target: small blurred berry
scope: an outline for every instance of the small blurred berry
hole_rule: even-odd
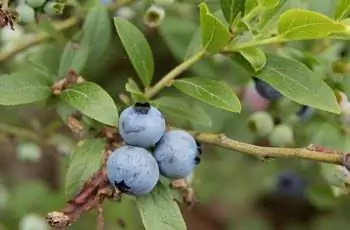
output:
[[[255,85],[256,89],[261,96],[271,101],[275,101],[281,98],[282,96],[282,94],[270,85],[267,83],[259,79],[254,77],[253,80],[255,81]]]
[[[261,96],[257,91],[254,84],[249,84],[244,88],[242,96],[242,106],[250,112],[254,112],[266,110],[269,106],[270,105],[270,101]]]
[[[135,17],[136,13],[132,8],[125,6],[123,7],[122,7],[116,10],[115,15],[116,16],[124,18],[130,20]]]
[[[152,28],[159,27],[165,17],[165,12],[163,8],[155,5],[151,5],[153,6],[149,7],[144,16],[144,23],[148,26]]]
[[[276,186],[276,191],[279,195],[291,197],[298,197],[303,196],[306,190],[306,183],[304,179],[298,174],[295,172],[291,171],[287,170],[289,171],[284,171],[278,175]]]

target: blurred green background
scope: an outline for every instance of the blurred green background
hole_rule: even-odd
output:
[[[192,181],[199,203],[193,208],[181,207],[189,230],[219,230],[223,229],[242,230],[270,230],[315,229],[315,230],[348,229],[350,214],[350,201],[347,196],[335,197],[329,185],[323,177],[318,163],[300,160],[270,159],[263,161],[237,152],[211,146],[205,144],[203,158],[195,173]],[[43,102],[19,107],[0,107],[0,230],[18,229],[28,215],[37,214],[45,216],[47,212],[61,209],[69,198],[64,195],[65,173],[70,159],[69,154],[77,140],[64,125],[59,115],[51,108],[44,108]],[[139,0],[127,6],[129,14],[125,15],[143,30],[153,50],[156,68],[153,83],[182,61],[198,25],[198,0],[179,0],[165,7],[166,17],[159,28],[151,29],[144,24],[143,15],[152,2]],[[336,73],[332,68],[332,63],[339,60],[349,62],[347,42],[318,40],[305,42],[294,42],[274,49],[278,53],[294,57],[308,65],[316,72],[320,73],[331,86],[349,93],[349,73]],[[125,93],[125,84],[130,77],[138,81],[137,77],[123,49],[113,28],[113,32],[110,44],[103,57],[97,60],[90,60],[80,75],[99,84],[109,92],[121,110],[123,106],[118,97],[119,93]],[[248,127],[247,123],[251,112],[245,109],[239,114],[226,112],[193,100],[174,89],[166,89],[161,95],[172,96],[202,108],[211,118],[212,126],[201,126],[182,120],[171,114],[166,114],[173,125],[183,128],[209,132],[224,132],[231,138],[249,143],[264,144],[264,140],[259,140]],[[324,145],[347,152],[349,136],[341,129],[337,117],[318,111],[313,117],[305,122],[293,123],[296,145],[304,147],[311,143]],[[0,74],[10,73],[28,68],[26,60],[28,56],[53,72],[57,71],[61,54],[67,41],[78,31],[74,28],[64,33],[63,42],[56,40],[33,47],[0,64]],[[251,77],[238,63],[219,55],[197,64],[183,76],[199,76],[227,80],[238,92],[251,81]],[[127,229],[132,230],[143,229],[137,209],[131,199],[126,197],[120,202],[105,201],[105,229]],[[278,175],[285,170],[291,170],[299,174],[307,183],[306,198],[301,197],[298,202],[288,202],[288,198],[257,207],[257,201],[272,196],[275,189]],[[3,125],[23,128],[54,137],[54,145],[44,145],[40,146],[4,132]],[[288,7],[307,8],[331,16],[335,4],[334,0],[289,0]],[[284,99],[268,108],[271,114],[285,122],[296,112],[298,105]],[[4,52],[27,38],[7,30],[1,30],[0,51]],[[68,229],[94,229],[96,224],[96,211],[84,215]],[[20,27],[24,34],[31,34],[43,28],[32,26]],[[219,9],[219,0],[208,0],[207,2],[213,12]],[[315,54],[314,49],[325,44],[325,48]],[[314,221],[313,225],[306,221],[309,217]],[[81,2],[88,7],[93,2]],[[38,223],[33,229],[40,230]],[[296,224],[295,219],[301,220]]]

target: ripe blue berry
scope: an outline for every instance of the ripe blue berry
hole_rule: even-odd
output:
[[[272,86],[265,82],[257,78],[253,78],[253,81],[254,79],[256,89],[261,96],[271,101],[274,101],[280,99],[282,96],[282,94],[272,87]]]
[[[276,184],[277,189],[276,189],[278,194],[281,195],[290,197],[301,196],[303,195],[306,189],[306,184],[302,177],[298,174],[292,171],[285,171],[280,174],[279,175],[277,179],[277,186]]]
[[[159,166],[161,174],[171,179],[179,179],[187,177],[191,173],[194,168],[200,161],[199,154],[201,153],[201,149],[192,136],[188,133],[184,131],[178,130],[173,130],[166,133],[157,144],[154,151],[154,156]]]
[[[299,119],[299,120],[304,121],[310,119],[313,114],[314,110],[311,108],[305,105],[303,105],[297,112],[296,114]]]
[[[146,150],[142,148],[131,146],[122,146],[113,152],[108,159],[106,164],[107,172],[107,176],[110,183],[116,187],[121,191],[132,195],[139,196],[145,195],[151,191],[155,186],[159,179],[159,168],[153,156]]]
[[[119,121],[119,132],[123,139],[127,144],[141,147],[146,148],[154,146],[160,139],[164,135],[166,128],[166,124],[165,120],[160,111],[152,106],[148,103],[136,103],[135,105],[127,108],[121,113]]]

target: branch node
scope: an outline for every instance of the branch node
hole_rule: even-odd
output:
[[[219,134],[219,139],[220,143],[225,144],[226,143],[228,138],[227,137],[224,133],[220,133],[222,134]]]
[[[181,193],[183,197],[183,202],[190,207],[192,207],[197,201],[195,197],[194,190],[191,186],[187,181],[186,179],[177,179],[179,180],[174,180],[170,183],[170,187],[173,189],[179,190]]]
[[[348,170],[350,170],[350,153],[344,153],[341,159],[341,164]]]
[[[59,95],[63,92],[62,91],[74,85],[75,84],[84,82],[85,80],[82,76],[78,76],[78,74],[72,69],[70,69],[65,77],[57,82],[52,86],[52,93],[55,95]]]
[[[62,212],[54,211],[47,214],[46,219],[48,223],[51,227],[57,228],[61,228],[61,229],[66,227],[70,225],[70,218]]]

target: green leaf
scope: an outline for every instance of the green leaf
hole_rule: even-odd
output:
[[[233,90],[229,85],[222,81],[218,81],[210,79],[196,78],[188,78],[186,79],[176,80],[173,85],[178,89],[184,93],[190,96],[216,107],[233,112],[240,112],[241,108],[240,102]]]
[[[319,13],[307,10],[301,9],[292,9],[283,13],[280,17],[278,24],[278,31],[279,35],[285,39],[290,40],[299,40],[314,39],[326,37],[334,33],[346,31],[346,27],[336,22],[324,15]]]
[[[258,6],[257,3],[258,3],[257,0],[246,0],[245,7],[245,14],[247,14],[252,11],[252,10]]]
[[[41,33],[41,30],[45,31],[49,35],[53,38],[59,43],[61,44],[65,44],[66,40],[65,36],[55,28],[52,21],[50,20],[43,20],[36,24],[34,25],[34,29],[38,29]]]
[[[68,42],[65,48],[61,57],[60,65],[58,73],[59,77],[59,78],[63,78],[68,72],[72,68],[78,75],[84,67],[88,58],[89,50],[90,49],[86,46],[81,45],[72,43],[73,42]]]
[[[51,91],[50,80],[45,76],[39,73],[32,71],[27,71],[25,72],[19,72],[9,75],[4,75],[0,76],[0,105],[4,105],[8,106],[13,105],[17,105],[31,103],[42,100],[47,98],[51,96]]]
[[[115,104],[113,100],[107,92],[101,87],[95,83],[91,82],[83,82],[75,85],[65,90],[61,93],[60,98],[69,104],[69,105],[78,110],[87,116],[92,118],[104,124],[114,126],[117,124],[118,118],[118,112]]]
[[[271,9],[277,6],[278,5],[280,0],[259,0],[259,4],[263,7],[267,9]]]
[[[78,143],[78,144],[71,154],[70,163],[66,174],[66,178],[65,185],[66,195],[70,197],[78,192],[78,191],[87,179],[92,176],[92,174],[98,171],[101,166],[102,162],[102,154],[104,150],[105,145],[103,141],[99,139],[87,139]]]
[[[169,47],[173,54],[178,60],[183,61],[185,57],[188,45],[190,43],[194,33],[196,32],[197,26],[193,23],[189,22],[183,23],[184,21],[180,19],[174,18],[170,16],[165,18],[160,27],[160,32],[164,40]],[[181,24],[183,26],[177,26]]]
[[[350,11],[350,0],[337,0],[337,2],[334,14],[334,18],[337,20],[339,20],[347,17]]]
[[[169,114],[179,119],[181,119],[189,121],[193,123],[193,124],[197,124],[210,127],[212,125],[212,121],[210,117],[204,110],[199,107],[194,107],[187,104],[184,100],[180,98],[170,97],[162,97],[153,101],[160,110],[165,114]]]
[[[334,93],[330,87],[318,76],[303,64],[295,60],[271,54],[267,56],[267,65],[257,76],[257,77],[270,84],[286,97],[300,104],[307,105],[318,109],[327,111],[338,114],[341,112]]]
[[[260,71],[265,65],[266,63],[266,57],[263,51],[259,48],[248,48],[246,49],[240,50],[239,53],[249,62],[256,72]]]
[[[335,206],[337,201],[330,186],[327,186],[327,184],[322,184],[324,185],[314,185],[310,187],[307,191],[306,195],[307,197],[311,202],[313,204],[318,207],[322,209],[329,208],[331,208]],[[335,167],[334,165],[331,166]]]
[[[217,19],[214,15],[210,13],[205,3],[202,3],[199,5],[200,9],[200,26],[201,32],[202,46],[206,48],[206,50],[210,53],[216,53],[223,49],[228,43],[230,38],[230,34],[228,30],[224,24]]]
[[[107,49],[112,37],[112,30],[110,17],[108,11],[108,9],[100,4],[96,4],[94,7],[90,8],[86,17],[84,23],[82,31],[83,33],[82,44],[88,46],[90,51],[89,62],[94,62],[100,59]]]
[[[278,5],[271,9],[265,9],[262,13],[260,20],[257,24],[257,26],[261,33],[267,31],[265,32],[269,32],[269,29],[277,24],[277,21],[279,17],[288,7],[288,1],[286,0],[280,0],[278,4]]]
[[[130,59],[132,64],[139,76],[144,86],[149,86],[153,76],[154,72],[154,64],[152,51],[145,37],[139,29],[134,25],[130,22],[125,19],[119,17],[115,17],[114,22],[115,26],[121,41]]]
[[[125,86],[126,91],[130,93],[131,93],[132,98],[136,101],[142,101],[147,99],[141,91],[136,82],[131,78],[129,78]]]
[[[51,83],[52,85],[52,79],[54,76],[54,74],[50,72],[50,71],[47,67],[40,63],[28,57],[25,61],[27,62],[28,68],[30,68],[30,70],[43,77],[46,77]]]
[[[186,225],[183,219],[179,208],[177,204],[174,200],[171,193],[170,189],[160,181],[148,196],[137,197],[137,206],[141,215],[142,221],[146,230],[186,230]]]
[[[231,25],[239,14],[240,14],[241,18],[244,14],[245,6],[245,0],[220,0],[221,8],[227,22]]]

